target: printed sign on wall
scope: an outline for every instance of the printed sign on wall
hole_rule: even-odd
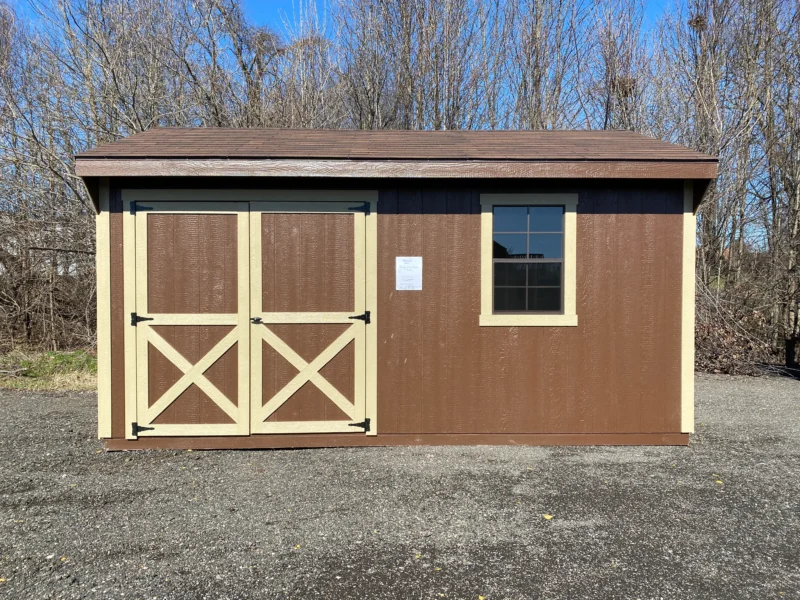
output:
[[[405,291],[422,290],[422,257],[396,257],[396,290]]]

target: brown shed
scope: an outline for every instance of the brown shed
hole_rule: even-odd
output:
[[[226,129],[155,129],[78,155],[77,167],[97,204],[99,434],[109,448],[252,448],[429,444],[686,444],[693,427],[695,209],[717,171],[716,158],[630,132],[429,132]]]

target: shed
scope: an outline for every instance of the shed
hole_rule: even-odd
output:
[[[369,131],[210,129],[153,129],[77,155],[77,168],[97,205],[98,347],[99,365],[98,430],[108,449],[179,448],[259,448],[432,444],[687,444],[693,428],[695,210],[717,172],[717,158],[627,131]]]

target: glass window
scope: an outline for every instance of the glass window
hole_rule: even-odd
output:
[[[493,312],[498,313],[559,313],[563,311],[563,258],[564,236],[564,206],[540,206],[493,206]]]

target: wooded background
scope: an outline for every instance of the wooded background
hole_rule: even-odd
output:
[[[94,347],[95,335],[94,212],[81,181],[74,174],[73,155],[85,149],[156,126],[435,129],[628,129],[720,156],[719,179],[700,209],[698,221],[698,368],[727,372],[748,372],[763,362],[797,367],[800,218],[800,0],[680,0],[668,5],[653,24],[640,0],[341,0],[319,15],[313,3],[303,5],[278,31],[250,24],[237,0],[55,0],[35,3],[24,17],[5,3],[0,8],[0,349]]]

